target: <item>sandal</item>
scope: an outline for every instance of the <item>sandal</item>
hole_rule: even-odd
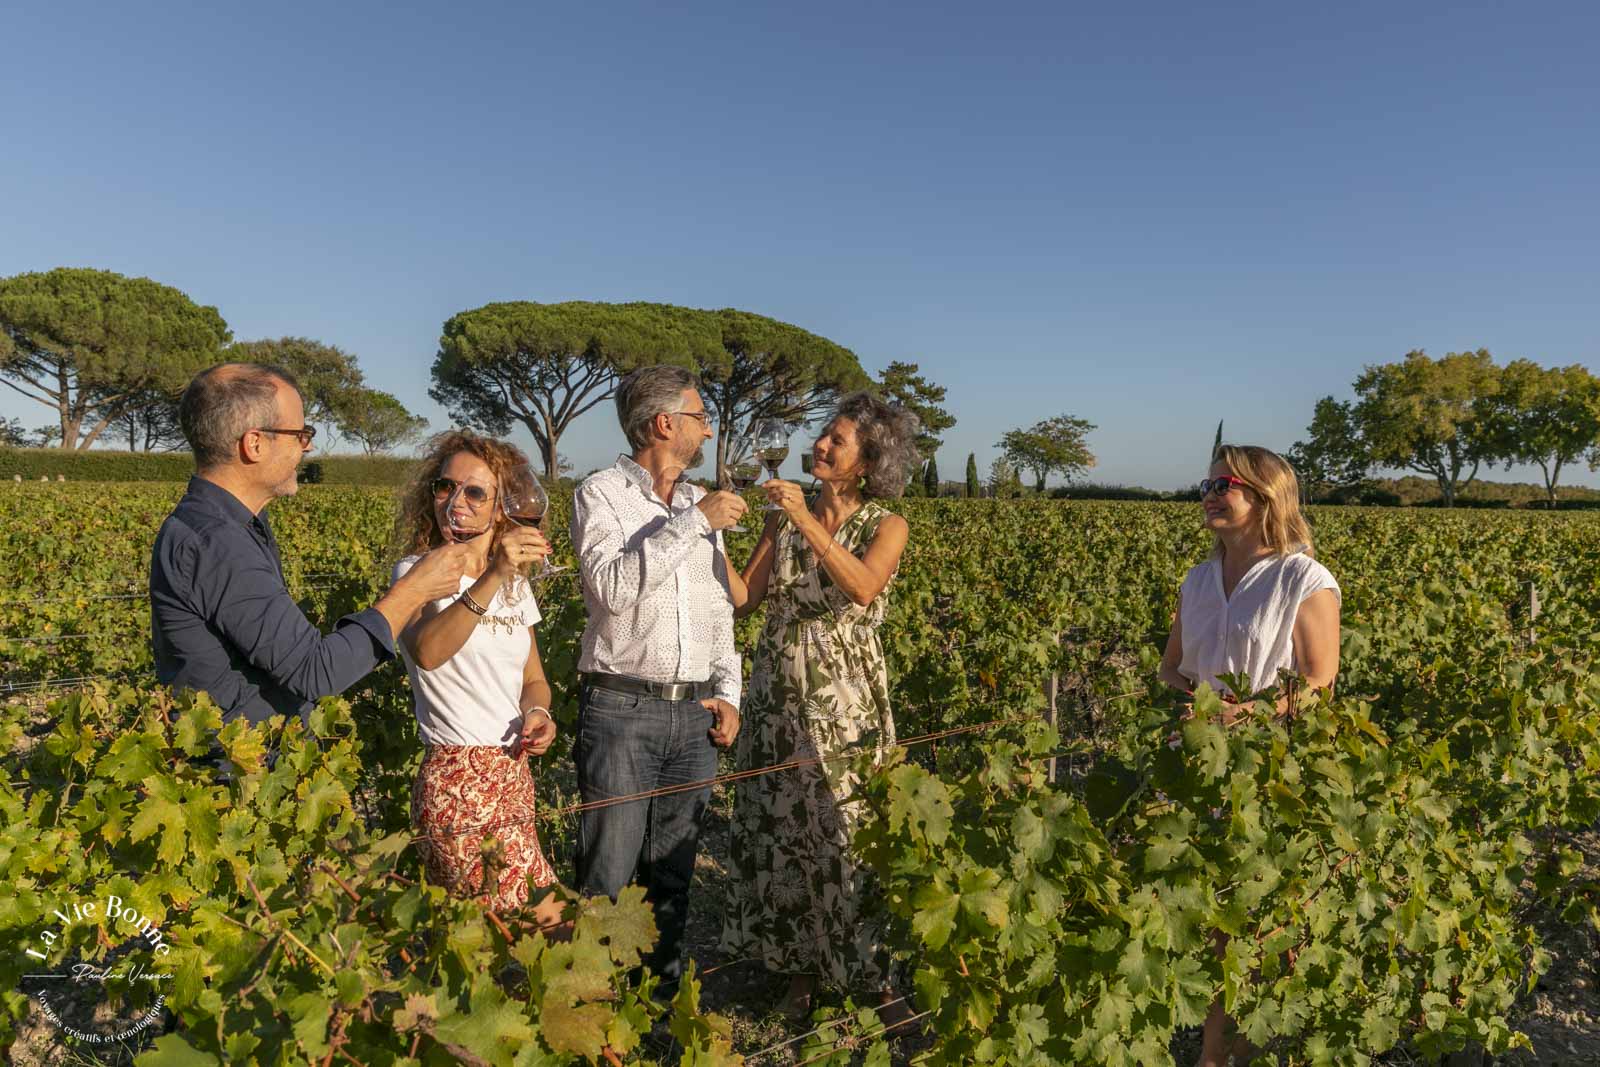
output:
[[[790,987],[778,1006],[779,1012],[791,1021],[803,1021],[810,1018],[817,980],[812,976],[796,975],[791,978]]]

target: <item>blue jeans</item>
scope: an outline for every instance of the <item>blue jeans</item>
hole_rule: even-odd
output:
[[[582,894],[615,897],[633,880],[642,885],[655,914],[660,940],[644,964],[670,982],[682,976],[681,954],[688,918],[688,896],[695,865],[701,821],[709,800],[710,786],[581,812],[576,849],[576,887]],[[707,733],[713,721],[710,712],[695,700],[671,701],[585,685],[582,691],[574,751],[580,797],[586,803],[709,779],[716,774],[717,755]]]

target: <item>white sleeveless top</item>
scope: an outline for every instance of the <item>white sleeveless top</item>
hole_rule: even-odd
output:
[[[1182,643],[1181,674],[1197,683],[1205,682],[1220,693],[1229,691],[1217,678],[1223,674],[1246,674],[1256,692],[1277,684],[1279,669],[1296,670],[1293,642],[1293,629],[1300,604],[1314,593],[1329,588],[1342,603],[1339,585],[1325,566],[1299,551],[1291,555],[1269,557],[1256,563],[1243,575],[1230,598],[1223,596],[1222,561],[1214,557],[1190,569],[1182,585],[1180,619]]]
[[[402,640],[395,642],[408,670],[419,733],[426,744],[500,747],[511,743],[520,731],[522,717],[519,706],[524,670],[533,643],[529,628],[542,620],[534,597],[526,582],[520,585],[515,603],[506,602],[506,585],[497,592],[466,642],[449,660],[432,670],[421,670],[412,660]],[[421,557],[411,556],[398,561],[394,569],[394,580],[406,573]],[[451,595],[432,602],[441,610],[458,599]],[[460,589],[469,589],[476,579],[463,574]]]

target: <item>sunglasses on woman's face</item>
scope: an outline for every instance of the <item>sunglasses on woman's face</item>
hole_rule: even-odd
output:
[[[431,488],[436,501],[442,501],[449,498],[460,488],[463,497],[469,505],[475,508],[482,507],[490,501],[492,496],[491,491],[480,485],[473,483],[458,483],[456,480],[440,476],[432,481]]]
[[[1227,494],[1233,486],[1247,487],[1247,483],[1243,480],[1232,476],[1223,476],[1216,478],[1209,478],[1202,480],[1199,484],[1202,499],[1214,493],[1219,497]]]

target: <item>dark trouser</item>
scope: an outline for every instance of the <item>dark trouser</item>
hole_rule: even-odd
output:
[[[589,810],[581,813],[576,850],[576,887],[580,893],[616,898],[621,889],[634,880],[644,886],[655,915],[660,940],[645,965],[671,982],[682,973],[681,952],[688,919],[688,895],[695,864],[701,820],[710,797],[709,785],[696,789]],[[716,752],[707,734],[713,716],[695,700],[671,701],[585,685],[582,692],[574,753],[580,797],[586,803],[709,779],[716,774]]]

